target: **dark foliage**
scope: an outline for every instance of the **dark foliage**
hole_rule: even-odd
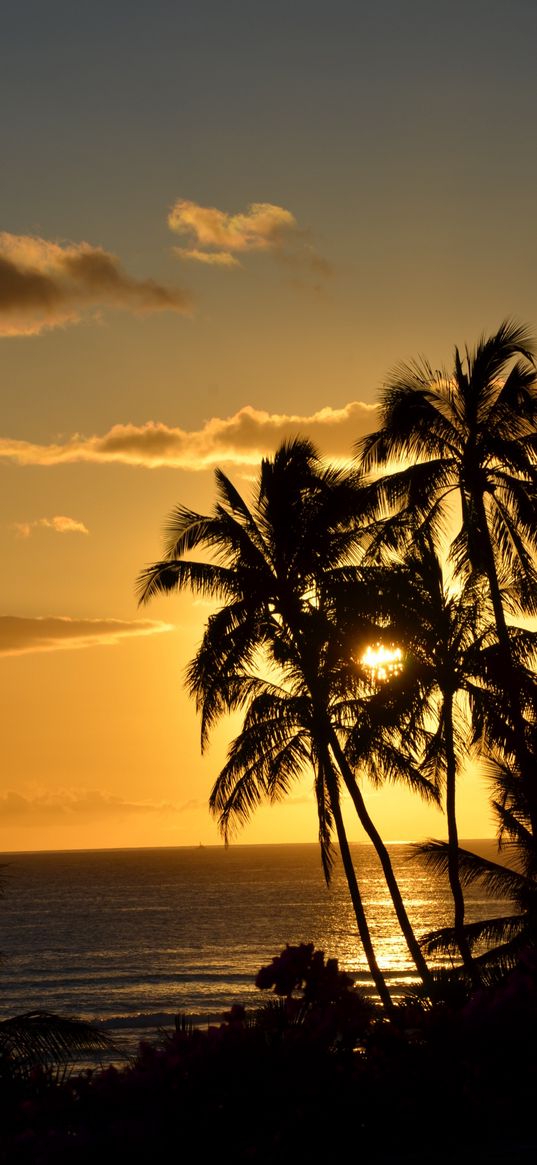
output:
[[[324,952],[315,950],[313,943],[296,946],[288,945],[270,964],[260,969],[255,982],[259,990],[270,991],[281,998],[279,1007],[270,1002],[258,1013],[257,1022],[264,1026],[277,1025],[281,1031],[299,1028],[298,1038],[311,1040],[328,1048],[350,1050],[367,1036],[376,1008],[353,984],[351,977],[339,969],[337,959],[324,960]]]
[[[78,1063],[89,1056],[107,1054],[118,1051],[113,1040],[94,1025],[79,1019],[61,1016],[44,1011],[38,1011],[9,1018],[0,1022],[0,1078],[28,1075],[37,1068],[49,1072],[60,1067]]]
[[[87,1072],[59,1084],[38,1068],[26,1079],[6,1079],[0,1092],[0,1162],[7,1165],[92,1165],[100,1158],[140,1165],[169,1156],[266,1165],[324,1161],[352,1154],[366,1165],[411,1161],[415,1165],[464,1161],[485,1165],[499,1151],[497,1131],[490,1119],[491,1112],[501,1113],[502,1126],[524,1150],[498,1160],[529,1163],[534,1152],[534,1073],[537,1066],[537,979],[535,962],[529,959],[497,989],[477,993],[466,1007],[442,1006],[426,1010],[415,1005],[401,1008],[393,1020],[370,1018],[358,1051],[319,1040],[314,1028],[304,1023],[281,1025],[276,1010],[263,1010],[263,1022],[234,1008],[223,1024],[203,1032],[183,1025],[159,1046],[141,1045],[137,1061],[126,1068]],[[328,996],[351,991],[343,975],[306,945],[283,952],[260,977],[281,987],[318,982],[321,997],[329,981]]]

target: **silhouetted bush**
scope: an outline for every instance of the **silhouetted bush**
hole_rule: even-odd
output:
[[[450,1151],[458,1161],[484,1161],[497,1148],[498,1126],[514,1138],[532,1140],[537,1037],[536,970],[531,958],[496,990],[486,989],[466,1006],[423,1009],[411,1002],[388,1021],[363,1001],[334,963],[308,945],[287,948],[257,976],[262,987],[286,993],[252,1015],[235,1005],[220,1024],[205,1031],[181,1024],[158,1044],[141,1043],[137,1059],[126,1067],[84,1072],[59,1084],[39,1068],[25,1080],[4,1078],[0,1092],[0,1161],[5,1165],[94,1165],[99,1158],[137,1165],[151,1161],[217,1158],[221,1162],[295,1165],[347,1158],[350,1144],[360,1163],[394,1161],[412,1153],[412,1163],[447,1162]],[[360,1044],[353,1052],[351,1037],[334,1038],[334,1029],[343,1022],[337,1008],[355,997],[363,1008]],[[529,1152],[512,1160],[533,1160]]]

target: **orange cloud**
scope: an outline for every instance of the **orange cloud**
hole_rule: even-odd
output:
[[[42,518],[26,522],[21,522],[13,523],[12,527],[20,538],[28,538],[34,529],[42,528],[49,529],[61,534],[68,533],[76,533],[89,534],[89,531],[85,524],[67,516],[61,515],[57,515],[51,518]]]
[[[105,306],[125,309],[142,315],[162,311],[190,314],[192,307],[191,295],[183,290],[164,286],[151,279],[135,279],[123,270],[116,256],[99,247],[84,243],[59,243],[32,236],[20,236],[0,231],[0,336],[37,335],[46,330],[78,322],[85,311]]]
[[[68,617],[36,617],[0,616],[0,655],[17,655],[37,652],[90,647],[96,645],[113,645],[119,643],[122,639],[149,635],[175,630],[172,625],[161,622],[145,620],[125,621],[113,619],[76,619]]]
[[[281,244],[287,231],[297,229],[297,223],[293,214],[282,207],[268,203],[254,203],[249,205],[246,212],[232,215],[213,207],[204,207],[192,201],[180,199],[176,201],[168,216],[168,224],[175,233],[191,238],[200,247],[230,252],[243,252],[251,250],[265,250]]]
[[[236,256],[247,252],[269,251],[288,265],[305,269],[319,278],[331,274],[331,268],[327,261],[318,255],[308,239],[308,232],[299,229],[295,216],[285,208],[271,203],[251,203],[243,213],[229,214],[215,207],[206,207],[189,200],[180,199],[173,206],[168,216],[170,229],[188,241],[189,245],[173,248],[179,259],[224,267],[236,267],[241,265]]]
[[[223,463],[232,463],[241,466],[255,466],[263,456],[272,454],[282,440],[300,433],[309,436],[326,456],[348,458],[354,441],[375,427],[377,406],[355,401],[339,409],[328,406],[311,415],[273,414],[246,406],[229,418],[211,417],[200,430],[190,431],[150,421],[143,425],[117,424],[102,436],[85,437],[77,435],[62,443],[40,445],[18,440],[0,439],[0,458],[21,465],[49,466],[79,462],[119,463],[150,468],[171,467],[187,470],[204,470]]]

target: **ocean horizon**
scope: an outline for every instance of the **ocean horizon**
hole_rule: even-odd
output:
[[[176,1016],[185,1015],[196,1024],[216,1023],[235,1002],[255,1009],[265,997],[254,985],[256,973],[289,943],[311,942],[339,963],[368,994],[373,991],[339,857],[330,887],[326,887],[316,843],[255,844],[2,852],[4,895],[0,906],[1,1018],[38,1009],[94,1020],[133,1050],[138,1040],[174,1026]],[[373,847],[354,843],[351,848],[377,954],[396,999],[417,980],[399,929]],[[407,843],[392,843],[389,848],[402,893],[417,935],[451,921],[451,900],[445,880],[431,874]],[[487,895],[475,885],[466,896],[468,921],[505,912],[506,902]],[[467,843],[489,856],[497,855],[496,841],[472,838]],[[436,968],[450,963],[440,956],[431,963]]]
[[[0,868],[4,858],[16,855],[35,854],[90,853],[147,851],[160,850],[230,849],[243,848],[267,848],[283,846],[289,847],[302,846],[311,846],[319,851],[318,842],[248,842],[234,841],[227,844],[223,842],[192,843],[180,845],[109,846],[95,847],[62,847],[0,850]],[[472,845],[497,845],[495,837],[488,838],[459,838],[459,843],[463,848]],[[384,840],[387,846],[411,846],[416,844],[416,839],[388,839]],[[373,843],[367,840],[359,841],[349,839],[349,845],[373,849]],[[334,845],[334,850],[338,851],[337,841]]]

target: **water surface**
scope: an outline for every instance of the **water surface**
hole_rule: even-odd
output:
[[[2,1017],[40,1008],[98,1020],[115,1032],[124,1031],[130,1039],[172,1024],[176,1013],[186,1013],[197,1022],[215,1021],[234,1001],[256,1006],[262,997],[253,984],[256,972],[286,945],[311,940],[370,990],[369,978],[341,865],[337,862],[330,890],[324,883],[317,845],[274,845],[33,853],[5,855],[5,893],[0,908],[0,948],[4,955],[0,970]],[[378,957],[396,994],[416,977],[403,938],[398,931],[387,890],[373,850],[368,846],[351,846]],[[389,848],[407,908],[418,935],[451,921],[451,905],[445,881],[432,876],[419,860],[409,860],[411,847],[398,844]],[[468,920],[506,912],[506,903],[475,888],[468,894]],[[467,843],[494,857],[494,842]]]

